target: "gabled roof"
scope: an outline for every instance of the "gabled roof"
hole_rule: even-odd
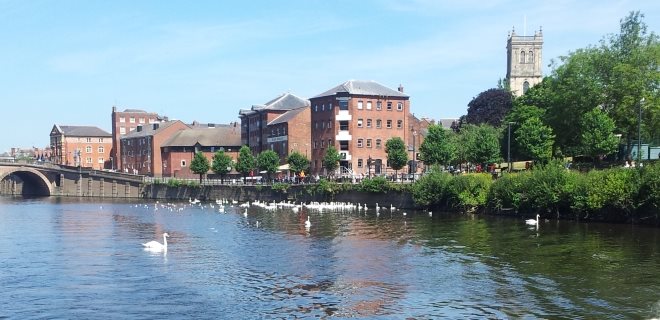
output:
[[[285,93],[267,102],[263,105],[253,105],[250,110],[241,109],[239,112],[239,115],[248,115],[263,110],[292,110],[307,107],[311,105],[308,99],[302,98],[290,93]]]
[[[152,136],[178,122],[183,123],[179,120],[174,120],[176,121],[158,122],[160,123],[144,124],[140,132],[136,129],[122,136],[121,139],[130,139],[134,138]],[[156,129],[154,129],[154,125],[158,125]]]
[[[58,125],[54,125],[54,129],[50,132],[52,133],[56,130],[62,134],[69,137],[112,137],[111,134],[95,126],[78,126]]]
[[[374,81],[354,80],[349,80],[322,93],[312,98],[316,98],[332,96],[337,95],[337,92],[346,92],[351,95],[381,96],[390,97],[399,97],[408,98],[409,96],[399,91],[389,88]]]
[[[185,129],[176,133],[161,145],[163,147],[191,147],[198,144],[202,146],[212,146],[223,147],[227,146],[236,147],[241,147],[241,138],[240,127],[236,126],[225,126],[221,127]]]
[[[306,107],[304,108],[300,108],[288,111],[281,115],[271,121],[268,125],[272,125],[281,123],[285,123],[290,121],[294,118],[300,113],[306,110],[306,108],[310,107]]]

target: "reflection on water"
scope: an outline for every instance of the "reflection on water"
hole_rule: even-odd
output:
[[[541,221],[538,227],[527,227],[522,219],[473,216],[407,211],[365,210],[268,209],[255,206],[244,208],[227,205],[221,211],[216,204],[161,204],[142,202],[97,202],[75,199],[26,199],[0,198],[0,284],[2,288],[0,317],[25,318],[145,318],[181,317],[205,319],[230,318],[525,318],[650,318],[660,316],[660,281],[658,229],[626,225],[588,224],[566,221]],[[144,251],[141,244],[162,237],[163,232],[169,233],[167,254]],[[313,225],[304,227],[308,216]]]

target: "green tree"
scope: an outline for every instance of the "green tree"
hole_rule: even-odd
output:
[[[408,161],[408,156],[405,143],[400,137],[394,137],[387,140],[385,146],[385,151],[387,155],[388,166],[395,170],[395,176],[398,176],[398,171],[405,166]]]
[[[326,154],[323,159],[323,164],[326,169],[328,173],[328,176],[334,176],[334,171],[338,168],[339,164],[339,162],[341,158],[337,150],[334,146],[329,146],[327,149]]]
[[[543,124],[543,123],[539,118],[534,117],[525,121],[516,132],[516,141],[519,144],[524,155],[531,158],[535,161],[541,163],[546,163],[552,158],[552,147],[554,143],[554,135],[551,128]]]
[[[617,149],[618,139],[614,134],[615,124],[607,115],[598,108],[594,108],[592,111],[584,115],[581,124],[581,136],[582,148],[586,156],[590,156],[595,163],[603,156],[613,153]]]
[[[235,169],[243,175],[244,181],[248,174],[254,169],[255,165],[255,159],[250,149],[247,145],[241,146]]]
[[[209,171],[210,167],[209,161],[204,154],[201,151],[196,153],[195,154],[192,161],[191,160],[190,168],[193,173],[198,174],[199,174],[199,178],[200,184],[202,183],[202,179],[204,174],[205,174]]]
[[[452,138],[452,132],[444,129],[441,125],[435,125],[433,124],[428,126],[428,132],[424,140],[419,149],[420,154],[420,158],[425,164],[430,166],[439,164],[440,165],[448,165],[457,158],[457,148],[455,139]]]
[[[275,151],[271,150],[267,150],[260,153],[257,157],[256,162],[258,167],[260,171],[266,171],[267,176],[267,180],[270,181],[271,179],[271,175],[276,172],[279,166],[280,159],[278,155]]]
[[[233,164],[232,158],[223,151],[221,150],[215,153],[213,157],[211,167],[212,171],[221,176],[221,183],[224,183],[224,177],[231,171]]]
[[[304,155],[296,151],[288,155],[287,161],[288,165],[289,163],[289,167],[292,172],[297,175],[301,172],[308,170],[310,164],[310,160],[305,157]]]
[[[498,129],[486,124],[481,124],[483,125],[476,126],[469,147],[468,161],[479,164],[482,163],[493,163],[501,161],[500,146],[500,133]]]
[[[508,157],[509,149],[509,142],[510,144],[510,149],[511,157],[514,161],[517,159],[524,159],[523,154],[519,145],[515,139],[516,131],[522,123],[531,118],[535,117],[543,120],[545,117],[545,110],[534,106],[525,105],[518,98],[510,113],[504,119],[502,127],[502,137],[501,141],[502,149],[502,154],[507,155]],[[536,86],[528,90],[528,94],[532,90],[536,88]],[[511,134],[509,137],[509,127],[510,125]]]

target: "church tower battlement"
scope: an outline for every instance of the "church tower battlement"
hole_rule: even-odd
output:
[[[514,96],[520,96],[525,93],[528,89],[542,81],[542,50],[543,42],[542,29],[537,30],[533,36],[519,35],[515,34],[515,29],[509,34],[507,44],[507,72],[506,77],[507,83]]]

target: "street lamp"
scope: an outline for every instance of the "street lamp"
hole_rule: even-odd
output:
[[[412,148],[412,159],[411,166],[412,178],[413,182],[415,181],[416,169],[416,132],[414,128],[411,129],[412,133],[412,137],[413,141]]]
[[[641,159],[642,161],[641,154],[641,131],[642,111],[642,106],[645,100],[646,99],[642,98],[639,103],[638,125],[638,147],[637,152],[638,160],[637,165],[641,167]]]
[[[514,122],[508,122],[508,133],[507,152],[508,170],[508,172],[511,172],[511,165],[512,167],[511,160],[510,148],[511,136],[511,125],[516,123]]]

